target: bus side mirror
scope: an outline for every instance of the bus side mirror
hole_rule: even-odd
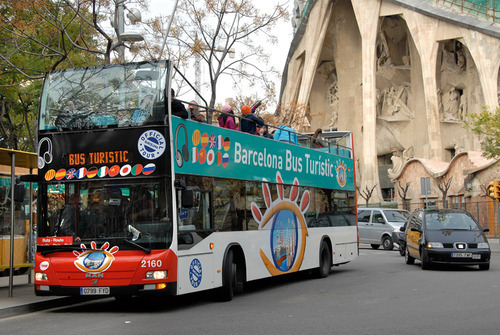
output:
[[[192,208],[194,205],[194,191],[191,189],[186,189],[182,191],[182,207],[185,208]]]

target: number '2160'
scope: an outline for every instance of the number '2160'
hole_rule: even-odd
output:
[[[161,267],[162,265],[162,261],[160,260],[142,260],[141,263],[141,267],[150,267],[148,268]]]

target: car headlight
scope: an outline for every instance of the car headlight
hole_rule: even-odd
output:
[[[428,249],[439,248],[443,248],[443,243],[441,242],[427,242],[426,246],[427,246]]]
[[[488,249],[489,249],[489,244],[486,242],[482,242],[478,243],[478,244],[477,248]]]

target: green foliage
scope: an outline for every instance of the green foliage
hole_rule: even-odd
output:
[[[104,18],[92,12],[92,2],[102,3],[102,0],[94,0],[76,3],[70,0],[28,0],[22,1],[0,0],[0,91],[2,95],[0,101],[0,128],[3,139],[0,146],[25,151],[35,151],[35,137],[34,126],[37,115],[42,82],[46,72],[56,69],[103,64],[106,46],[93,22],[93,17]],[[112,5],[107,2],[107,8]]]
[[[488,107],[483,107],[483,112],[471,115],[471,121],[465,125],[473,131],[473,132],[484,137],[481,142],[484,153],[482,154],[487,158],[500,158],[500,108],[496,108],[495,112],[490,111]]]

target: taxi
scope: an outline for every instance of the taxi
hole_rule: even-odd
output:
[[[420,260],[422,269],[427,269],[433,264],[447,264],[478,265],[480,270],[489,270],[491,253],[488,241],[484,233],[490,230],[486,228],[481,228],[475,220],[468,212],[457,209],[416,209],[409,218],[405,234],[406,245],[405,256],[406,264],[414,264],[415,259]]]

